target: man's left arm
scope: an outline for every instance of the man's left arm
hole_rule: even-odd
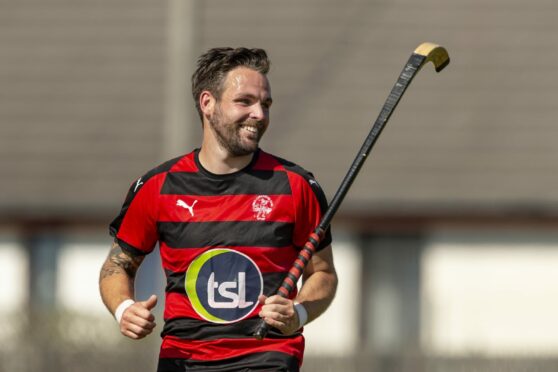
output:
[[[307,317],[305,324],[319,317],[328,307],[331,303],[335,295],[338,281],[334,265],[331,244],[313,255],[305,269],[303,276],[303,285],[298,295],[294,301],[277,295],[269,297],[261,296],[260,301],[263,305],[260,315],[269,325],[279,329],[282,333],[287,335],[296,332],[301,326],[299,316],[300,311],[306,311]],[[297,312],[295,309],[295,302],[304,307]]]

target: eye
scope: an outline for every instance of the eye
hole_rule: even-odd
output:
[[[238,98],[240,99],[236,99],[235,102],[240,103],[242,105],[247,106],[251,104],[251,101],[247,98]]]

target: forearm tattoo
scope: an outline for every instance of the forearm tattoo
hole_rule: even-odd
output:
[[[108,256],[102,267],[100,275],[100,281],[112,275],[119,274],[126,274],[132,283],[138,269],[144,257],[142,256],[135,256],[124,250],[120,247],[116,241],[114,241]]]

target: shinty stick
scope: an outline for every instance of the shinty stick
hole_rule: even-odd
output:
[[[426,42],[419,45],[411,55],[382,108],[380,113],[367,137],[322,218],[318,226],[308,239],[280,287],[277,294],[288,299],[290,292],[294,289],[306,266],[316,251],[323,237],[324,233],[329,226],[333,217],[337,211],[368,155],[407,88],[420,69],[428,62],[432,62],[438,73],[450,63],[449,55],[444,47],[432,43]],[[270,326],[262,319],[259,323],[254,333],[254,337],[259,340],[265,338]]]

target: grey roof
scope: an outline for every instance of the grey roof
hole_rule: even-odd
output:
[[[554,123],[558,113],[558,76],[553,66],[558,57],[558,3],[551,0],[396,1],[322,0],[262,2],[258,0],[198,1],[199,42],[192,59],[208,47],[228,45],[265,47],[274,63],[270,75],[274,100],[272,123],[261,147],[296,162],[314,172],[329,196],[335,192],[409,55],[423,40],[444,44],[453,59],[449,67],[438,75],[429,65],[415,79],[375,147],[342,207],[342,213],[425,213],[433,211],[558,214],[558,126]],[[109,215],[117,210],[131,181],[159,162],[162,145],[161,124],[164,118],[166,9],[164,2],[122,0],[80,3],[64,0],[30,0],[15,2],[0,0],[0,169],[3,175],[0,208],[6,214],[44,213]]]
[[[160,145],[160,136],[157,130],[163,111],[165,47],[165,9],[159,4],[144,0],[79,2],[64,0],[28,0],[24,1],[0,1],[0,169],[1,177],[0,209],[6,214],[42,215],[107,214],[107,210],[117,210],[126,192],[126,187],[147,163],[155,163]]]

